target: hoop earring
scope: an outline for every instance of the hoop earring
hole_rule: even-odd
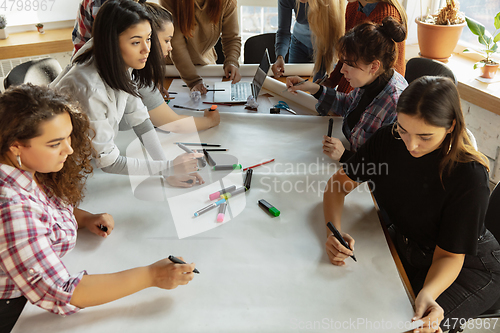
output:
[[[20,155],[17,155],[16,158],[17,162],[19,166],[19,168],[22,168],[22,164],[21,160]]]
[[[398,140],[402,140],[402,139],[399,134],[397,130],[397,122],[398,121],[394,122],[392,127],[391,132],[394,138]]]

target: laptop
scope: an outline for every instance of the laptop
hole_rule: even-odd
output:
[[[246,103],[249,96],[252,95],[257,101],[257,98],[263,85],[271,65],[268,50],[266,49],[262,59],[254,77],[252,82],[239,82],[231,85],[231,81],[219,82],[214,83],[214,89],[224,89],[224,91],[214,91],[214,103]]]

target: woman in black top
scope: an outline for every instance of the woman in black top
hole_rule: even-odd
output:
[[[402,94],[398,102],[396,124],[380,128],[329,181],[324,194],[324,213],[326,222],[330,221],[340,230],[344,197],[361,182],[370,181],[380,208],[388,221],[395,244],[416,295],[414,320],[422,319],[425,327],[414,330],[420,332],[433,332],[450,329],[487,310],[500,296],[500,247],[496,239],[484,226],[484,218],[488,203],[488,163],[487,158],[473,148],[467,135],[458,92],[453,82],[447,78],[423,77],[413,82]],[[330,233],[326,243],[326,248],[330,261],[337,266],[345,265],[344,260],[353,253],[341,245]],[[355,239],[342,232],[349,245],[353,248]],[[374,164],[381,174],[372,174]]]

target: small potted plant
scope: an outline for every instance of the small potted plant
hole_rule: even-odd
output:
[[[494,21],[495,30],[494,35],[487,31],[484,25],[470,18],[466,18],[467,24],[468,27],[473,34],[478,36],[478,40],[481,45],[486,47],[477,51],[485,58],[474,64],[474,69],[478,68],[480,65],[482,69],[482,73],[481,77],[492,79],[495,75],[500,64],[491,58],[492,54],[500,51],[497,42],[500,41],[500,12],[496,14]],[[465,48],[464,52],[472,52]]]
[[[7,22],[5,15],[0,15],[0,39],[6,39],[8,36],[8,34],[6,30]]]
[[[38,23],[35,25],[39,33],[43,34],[45,33],[43,27],[45,26],[41,23]]]
[[[446,6],[440,9],[437,15],[427,15],[416,18],[418,41],[421,56],[424,57],[443,61],[447,61],[456,46],[461,35],[462,31],[466,24],[465,19],[465,15],[459,11],[459,4],[457,0],[446,0]]]

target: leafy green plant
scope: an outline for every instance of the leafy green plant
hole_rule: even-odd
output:
[[[480,44],[486,47],[478,52],[486,58],[473,65],[475,70],[480,65],[490,64],[494,64],[498,63],[491,58],[492,54],[499,51],[499,46],[497,43],[500,39],[500,12],[496,14],[494,21],[495,31],[492,35],[488,30],[487,31],[484,25],[470,18],[466,17],[468,27],[473,34],[478,36],[478,40]],[[468,49],[465,49],[464,52],[472,52]]]
[[[41,23],[37,23],[35,26],[38,28],[42,28],[45,26]]]
[[[0,29],[4,29],[7,25],[7,21],[5,15],[0,15]]]

